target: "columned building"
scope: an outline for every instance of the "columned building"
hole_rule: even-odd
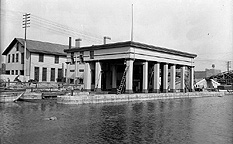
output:
[[[84,89],[87,91],[107,91],[116,92],[117,89],[122,91],[126,93],[134,93],[138,92],[145,93],[152,92],[157,93],[164,92],[164,93],[168,92],[185,91],[186,86],[191,92],[194,88],[194,59],[197,55],[189,53],[168,49],[131,41],[123,42],[100,45],[96,45],[85,47],[80,47],[72,48],[64,50],[67,54],[67,70],[69,70],[70,63],[74,62],[76,66],[74,71],[78,71],[79,65],[84,65]],[[180,82],[180,88],[176,88],[176,83]]]

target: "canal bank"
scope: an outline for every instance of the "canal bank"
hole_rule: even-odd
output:
[[[59,96],[57,97],[57,101],[58,103],[69,104],[85,104],[104,103],[113,103],[122,102],[141,101],[150,100],[169,99],[185,98],[204,97],[220,97],[225,95],[225,92],[190,92],[186,93],[146,93],[124,94],[118,94],[120,95],[114,94],[97,94],[93,95],[86,93],[74,93],[73,96],[68,95],[64,96]]]

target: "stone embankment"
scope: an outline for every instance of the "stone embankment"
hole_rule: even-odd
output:
[[[189,92],[187,93],[147,93],[125,94],[118,94],[120,95],[112,94],[97,94],[93,95],[86,93],[77,93],[72,96],[67,95],[65,96],[59,96],[57,97],[57,101],[58,103],[71,104],[85,104],[104,103],[110,103],[125,102],[138,101],[151,100],[168,99],[185,98],[204,97],[212,97],[216,96],[220,97],[226,94],[223,92]]]

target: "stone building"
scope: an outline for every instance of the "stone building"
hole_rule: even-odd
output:
[[[160,92],[173,92],[177,91],[175,87],[176,81],[176,70],[180,71],[180,79],[181,81],[179,91],[184,91],[185,87],[185,71],[188,70],[190,78],[189,82],[190,90],[194,90],[193,78],[194,80],[194,59],[197,55],[189,53],[168,49],[131,41],[121,42],[108,44],[87,46],[88,47],[80,47],[80,40],[76,40],[76,44],[75,48],[71,48],[64,50],[67,54],[67,75],[71,75],[70,72],[73,71],[75,76],[78,77],[78,70],[80,66],[84,66],[84,89],[87,91],[115,91],[121,89],[126,93],[144,92],[142,93],[153,92],[157,93]],[[70,42],[71,44],[71,37]]]

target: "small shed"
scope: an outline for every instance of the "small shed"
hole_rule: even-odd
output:
[[[195,87],[196,88],[203,89],[216,88],[221,84],[215,81],[216,80],[211,79],[205,80],[207,79],[203,79],[199,81],[194,85]]]

